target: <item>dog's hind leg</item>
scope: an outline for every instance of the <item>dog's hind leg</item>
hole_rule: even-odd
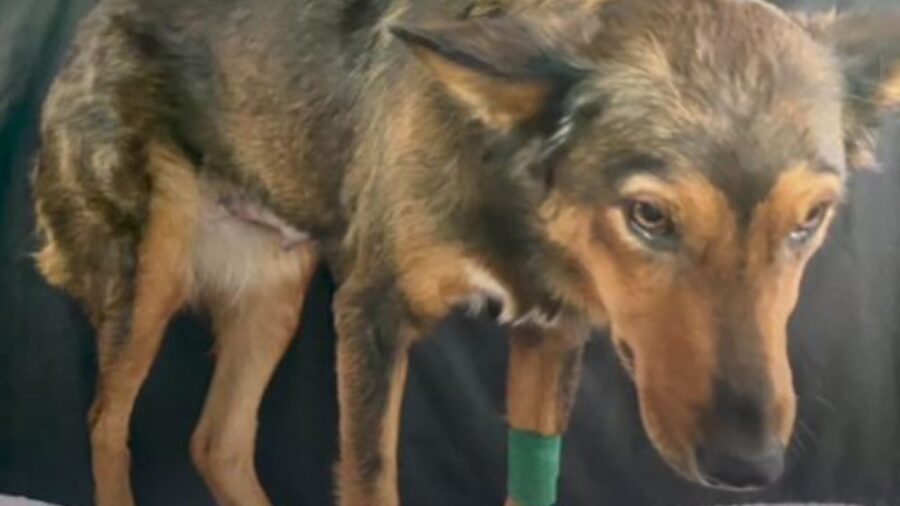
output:
[[[316,265],[317,256],[312,245],[302,244],[291,251],[274,253],[278,258],[258,258],[258,262],[272,266],[271,276],[263,276],[267,280],[246,285],[236,294],[223,294],[224,300],[213,300],[211,307],[217,350],[216,367],[202,415],[192,438],[191,454],[219,506],[266,506],[269,501],[258,480],[254,466],[257,414],[265,390],[297,327],[305,294]]]
[[[136,254],[136,270],[133,280],[133,296],[131,305],[113,310],[95,308],[93,312],[98,334],[99,370],[96,395],[90,414],[92,459],[96,501],[99,506],[128,506],[134,504],[129,477],[128,428],[135,400],[160,346],[168,321],[183,304],[187,296],[192,216],[165,195],[164,187],[180,185],[175,181],[169,181],[164,174],[159,181],[158,191],[151,200],[150,214]],[[163,174],[173,160],[169,158],[151,155],[150,160]]]

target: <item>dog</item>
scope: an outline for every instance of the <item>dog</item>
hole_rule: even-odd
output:
[[[450,312],[459,308],[488,314],[510,331],[507,412],[509,427],[543,439],[564,433],[577,385],[583,347],[593,327],[607,326],[623,364],[635,382],[644,429],[660,455],[678,474],[706,486],[745,490],[769,485],[782,474],[796,409],[785,332],[807,262],[824,241],[852,170],[873,165],[874,127],[900,100],[900,17],[895,13],[793,14],[756,0],[494,0],[230,0],[101,0],[83,24],[42,109],[42,146],[31,178],[41,247],[35,258],[42,276],[80,301],[96,330],[99,375],[89,420],[96,502],[101,506],[130,506],[128,427],[133,405],[173,314],[190,305],[209,313],[215,335],[216,368],[190,453],[219,505],[270,505],[253,467],[257,409],[268,382],[294,333],[311,275],[323,263],[339,283],[334,302],[340,418],[336,492],[341,506],[396,506],[398,502],[396,447],[408,349]],[[507,505],[532,506],[512,492]]]

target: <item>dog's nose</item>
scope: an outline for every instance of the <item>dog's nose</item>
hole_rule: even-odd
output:
[[[784,468],[784,451],[781,445],[775,441],[755,451],[742,450],[740,445],[730,445],[727,440],[715,439],[708,443],[700,445],[697,450],[697,462],[699,469],[710,485],[715,486],[740,489],[756,489],[772,484],[782,475]]]

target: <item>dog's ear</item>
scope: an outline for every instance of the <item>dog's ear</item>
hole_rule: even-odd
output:
[[[845,127],[847,139],[848,159],[851,166],[858,168],[875,166],[875,131],[881,118],[889,112],[900,110],[900,11],[855,13],[839,14],[833,11],[828,13],[812,15],[798,15],[797,19],[820,41],[834,49],[845,77]]]
[[[594,24],[584,18],[577,20],[554,16],[539,23],[513,14],[418,26],[396,26],[391,28],[392,33],[406,43],[451,95],[487,126],[496,130],[507,131],[531,121],[541,119],[585,72],[573,63],[578,44],[588,44]]]

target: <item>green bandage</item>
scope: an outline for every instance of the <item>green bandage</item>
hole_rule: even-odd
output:
[[[562,440],[561,436],[545,436],[538,433],[510,428],[508,435],[508,475],[507,480],[509,496],[521,506],[551,506],[556,502]]]

